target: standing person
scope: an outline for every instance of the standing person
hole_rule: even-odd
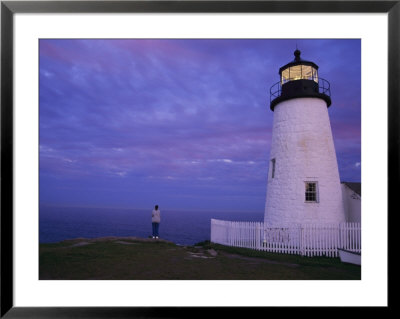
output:
[[[152,212],[152,237],[158,239],[159,237],[159,233],[160,215],[160,210],[158,209],[158,205],[155,205],[155,209]]]

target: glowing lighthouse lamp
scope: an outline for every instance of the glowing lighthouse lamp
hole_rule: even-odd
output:
[[[296,49],[294,60],[279,69],[280,81],[271,87],[270,94],[270,109],[274,112],[272,140],[271,144],[266,203],[264,221],[266,225],[279,225],[296,223],[305,224],[341,223],[345,221],[340,179],[328,112],[328,108],[331,104],[330,89],[330,83],[318,76],[318,67],[315,63],[300,59],[300,51]]]

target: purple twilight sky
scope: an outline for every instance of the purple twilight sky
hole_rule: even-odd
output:
[[[42,39],[40,43],[40,173],[40,204],[106,207],[151,208],[158,203],[162,209],[233,211],[264,211],[270,145],[272,132],[273,114],[269,107],[269,88],[279,80],[278,69],[292,60],[296,45],[301,50],[303,59],[315,62],[319,67],[319,75],[331,83],[332,104],[329,111],[339,167],[341,181],[361,181],[361,40],[353,40],[257,40],[60,40]]]

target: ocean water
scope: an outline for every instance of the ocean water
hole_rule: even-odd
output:
[[[59,207],[41,206],[39,212],[39,239],[40,243],[49,243],[81,237],[88,238],[92,238],[110,236],[131,236],[147,238],[151,233],[151,210],[96,208]],[[205,240],[210,240],[210,226],[212,218],[217,219],[236,221],[263,221],[263,212],[213,212],[161,210],[161,221],[159,230],[160,238],[168,240],[181,245],[192,245]]]

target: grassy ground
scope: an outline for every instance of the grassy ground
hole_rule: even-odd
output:
[[[130,237],[122,238],[112,238],[90,239],[77,239],[54,244],[40,244],[39,251],[39,279],[110,280],[180,280],[217,280],[221,279],[230,280],[335,280],[361,280],[361,267],[354,265],[341,263],[338,258],[315,257],[311,258],[292,255],[275,254],[245,249],[222,246],[205,242],[192,246],[179,246],[167,241],[151,239],[142,239]]]

